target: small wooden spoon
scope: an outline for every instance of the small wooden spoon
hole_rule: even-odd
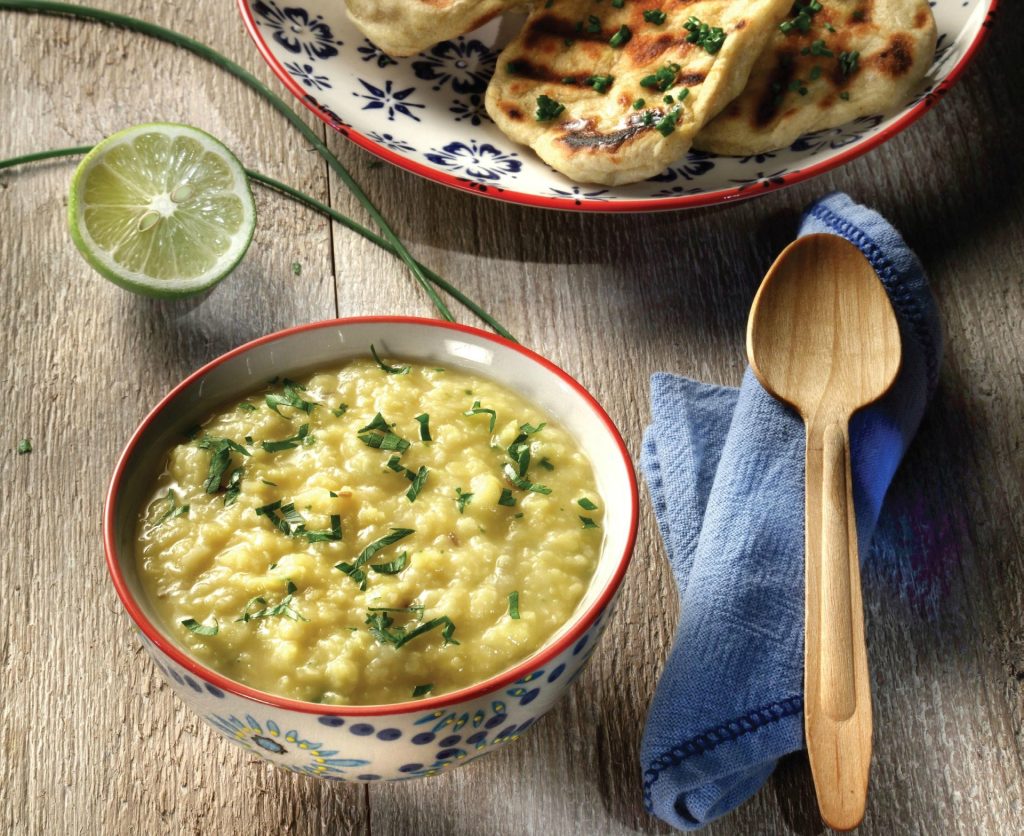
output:
[[[747,350],[752,369],[766,390],[798,411],[806,425],[805,578],[805,639],[804,702],[806,742],[820,810],[825,823],[838,830],[851,830],[862,821],[866,804],[872,735],[872,712],[865,643],[856,528],[851,479],[848,426],[852,413],[882,396],[894,382],[902,358],[898,324],[886,292],[870,263],[854,245],[836,235],[818,234],[799,238],[780,255],[759,287],[748,321]]]

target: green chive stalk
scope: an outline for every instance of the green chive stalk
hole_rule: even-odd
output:
[[[422,267],[412,256],[387,223],[376,207],[348,171],[320,139],[292,109],[287,103],[275,94],[250,72],[205,44],[172,30],[128,16],[85,6],[45,0],[0,0],[0,9],[68,16],[96,21],[138,32],[165,41],[189,51],[215,64],[240,80],[264,98],[293,125],[323,158],[365,209],[393,250],[409,268],[417,282],[421,285],[443,318],[451,322],[454,318],[427,278]]]
[[[392,244],[358,222],[310,196],[283,183],[251,169],[245,169],[250,180],[287,196],[350,229],[391,254],[399,255]],[[478,304],[432,270],[416,261],[426,279],[450,295],[492,328],[495,332],[509,340],[516,341],[511,333]],[[34,162],[63,157],[86,155],[93,146],[76,146],[32,153],[12,158],[0,160],[0,170]]]

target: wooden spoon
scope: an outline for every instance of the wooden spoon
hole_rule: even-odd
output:
[[[861,822],[865,809],[871,752],[872,720],[850,463],[848,425],[853,412],[881,397],[893,383],[901,362],[900,334],[888,296],[873,268],[857,247],[836,235],[818,234],[799,238],[781,254],[760,285],[748,320],[747,353],[754,372],[767,391],[799,411],[807,431],[805,523],[805,642],[804,703],[806,740],[821,816],[829,827],[849,831]]]

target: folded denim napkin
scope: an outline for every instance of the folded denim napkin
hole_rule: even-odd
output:
[[[652,422],[643,441],[642,465],[681,600],[680,619],[675,641],[650,708],[641,751],[644,802],[650,811],[678,829],[696,829],[740,805],[766,781],[780,757],[803,747],[804,497],[805,430],[799,416],[768,395],[748,368],[740,390],[705,384],[659,372],[651,381]],[[903,353],[902,367],[894,387],[881,401],[854,415],[850,428],[853,486],[861,557],[870,543],[885,492],[936,385],[942,337],[936,310],[921,264],[894,229],[879,215],[838,192],[822,199],[805,211],[798,234],[825,232],[845,237],[865,252],[887,290],[899,319]]]

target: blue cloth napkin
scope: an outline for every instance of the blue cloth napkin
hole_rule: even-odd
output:
[[[696,829],[733,809],[754,794],[771,774],[779,758],[803,747],[804,427],[798,415],[768,395],[748,368],[738,391],[659,373],[651,381],[652,423],[644,438],[642,465],[681,600],[680,619],[675,641],[650,708],[641,751],[644,801],[650,811],[678,829]],[[902,336],[903,362],[896,384],[884,399],[855,415],[850,428],[853,483],[861,557],[866,553],[886,491],[936,385],[941,354],[941,334],[936,308],[920,263],[895,230],[879,215],[838,192],[816,202],[803,214],[799,235],[822,232],[843,236],[858,246],[875,268],[896,310]]]

